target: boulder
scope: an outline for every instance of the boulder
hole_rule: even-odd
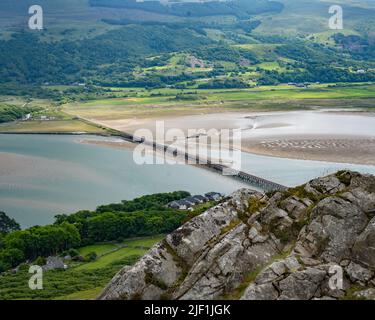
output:
[[[353,262],[351,262],[346,269],[345,269],[350,278],[353,282],[358,281],[365,283],[367,282],[373,277],[374,273],[367,269]]]
[[[355,260],[365,265],[370,269],[375,271],[375,218],[373,218],[362,233],[359,236],[356,240],[352,250],[353,254]]]

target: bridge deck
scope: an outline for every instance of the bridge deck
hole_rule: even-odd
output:
[[[203,161],[200,161],[199,157],[195,156],[183,151],[176,149],[175,148],[172,152],[168,146],[159,144],[154,141],[146,141],[143,139],[136,139],[132,141],[138,141],[139,143],[143,143],[147,145],[151,146],[156,150],[160,150],[166,153],[170,153],[174,157],[182,157],[186,160],[190,160],[197,164],[207,168],[213,169],[229,177],[239,179],[250,184],[250,185],[257,186],[266,191],[274,191],[279,190],[279,191],[287,189],[287,187],[275,182],[253,175],[243,171],[237,171],[232,169],[228,166],[220,164],[216,164],[204,159]]]
[[[171,151],[169,146],[159,144],[154,141],[147,141],[142,138],[135,137],[131,134],[124,132],[118,132],[118,136],[119,136],[131,142],[136,143],[142,143],[151,146],[155,150],[160,150],[165,153],[169,153],[174,157],[182,157],[186,160],[190,160],[197,164],[202,166],[213,170],[232,178],[239,179],[253,186],[257,186],[266,191],[279,191],[287,189],[287,187],[278,183],[253,175],[246,172],[240,171],[236,171],[225,165],[212,163],[209,161],[199,161],[198,157],[177,149]],[[232,171],[229,175],[229,171]]]

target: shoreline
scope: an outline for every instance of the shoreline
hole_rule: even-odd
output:
[[[334,120],[328,116],[328,122],[322,124],[323,130],[319,130],[320,121],[322,114],[331,115],[336,114],[340,116],[349,115],[365,116],[356,109],[351,112],[335,109],[314,111],[270,112],[232,112],[182,116],[178,117],[171,115],[169,117],[141,119],[136,118],[111,120],[104,120],[90,119],[79,117],[79,121],[101,128],[103,132],[68,131],[64,132],[47,132],[43,131],[21,132],[0,132],[0,134],[66,135],[91,137],[88,139],[77,139],[79,143],[97,145],[120,149],[126,148],[132,150],[139,142],[134,140],[134,132],[141,128],[149,129],[155,137],[155,121],[165,121],[165,131],[177,127],[185,133],[190,128],[202,128],[206,130],[214,126],[218,128],[239,128],[243,131],[241,141],[241,151],[245,153],[276,158],[316,161],[345,164],[368,165],[375,166],[375,137],[373,127],[373,120],[364,120],[364,129],[359,131],[363,135],[358,135],[350,127],[352,118],[337,118],[343,121],[343,125],[338,127],[337,131],[331,129],[330,125],[336,125]],[[374,119],[375,113],[365,115],[366,119]],[[115,140],[95,139],[95,136],[105,138],[112,138]],[[310,116],[315,122],[319,121],[317,126],[312,125]],[[306,128],[302,126],[301,119],[308,123]]]
[[[0,130],[0,135],[56,135],[79,136],[88,135],[105,137],[116,136],[109,133],[107,134],[102,133],[84,132],[1,132]]]
[[[247,148],[246,149],[242,149],[242,152],[259,156],[263,156],[267,157],[278,158],[294,160],[307,161],[312,161],[317,162],[337,164],[357,165],[370,166],[374,166],[375,168],[375,161],[371,163],[357,162],[352,161],[352,162],[345,161],[341,161],[336,159],[334,160],[319,158],[312,157],[310,158],[305,158],[300,156],[296,156],[289,153],[288,156],[277,154],[279,153],[273,152],[264,152],[253,149]]]
[[[372,154],[368,154],[366,159],[358,159],[358,153],[354,150],[345,151],[348,155],[344,156],[333,153],[331,149],[325,150],[319,153],[314,150],[311,152],[304,152],[293,150],[292,148],[276,149],[270,149],[265,147],[260,144],[261,141],[271,141],[275,140],[275,137],[258,137],[249,144],[246,138],[242,143],[241,151],[245,153],[276,158],[306,161],[315,161],[353,165],[366,165],[375,166],[375,150]],[[13,132],[0,132],[0,135],[50,135],[73,136],[79,137],[82,136],[116,138],[120,141],[110,141],[83,139],[77,141],[77,143],[101,146],[111,148],[133,150],[138,143],[136,143],[122,135],[128,135],[127,133],[121,132],[117,134],[110,133],[106,134],[100,133],[70,132],[53,132],[49,133],[45,132]],[[361,138],[357,137],[347,137],[342,139],[335,137],[319,137],[319,141],[336,140],[343,140],[348,139],[359,142]],[[288,141],[304,141],[290,136],[289,136],[287,137],[276,137],[280,140],[284,139]],[[375,136],[373,139],[375,147]]]

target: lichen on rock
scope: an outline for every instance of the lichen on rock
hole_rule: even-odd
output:
[[[342,171],[335,174],[313,180],[299,187],[267,195],[250,189],[241,189],[229,196],[225,201],[194,218],[166,237],[164,241],[156,245],[132,267],[121,270],[102,293],[99,299],[189,299],[200,300],[237,297],[246,300],[271,300],[298,299],[325,300],[355,297],[374,300],[375,271],[375,177],[348,171]],[[331,288],[332,268],[342,268],[342,288]]]

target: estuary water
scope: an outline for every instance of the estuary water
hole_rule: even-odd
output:
[[[95,209],[98,205],[117,202],[148,194],[181,190],[185,190],[195,194],[201,194],[212,191],[222,192],[227,194],[246,185],[230,178],[221,176],[213,172],[187,165],[136,165],[133,160],[132,150],[120,149],[97,145],[79,143],[78,140],[94,139],[90,136],[48,135],[0,135],[0,209],[18,221],[23,227],[52,223],[54,215],[61,213],[70,213],[86,209]],[[96,136],[94,140],[110,139]]]
[[[139,166],[134,163],[132,150],[115,148],[96,144],[87,144],[79,143],[80,140],[91,139],[99,140],[108,138],[101,137],[64,135],[0,135],[0,209],[15,219],[24,227],[47,224],[54,221],[54,215],[63,213],[67,214],[86,209],[92,210],[98,205],[121,201],[147,194],[184,190],[196,195],[215,190],[227,194],[242,187],[249,187],[248,185],[210,171],[187,165],[147,165]],[[351,165],[312,161],[283,159],[242,153],[242,167],[244,171],[290,186],[300,184],[315,177],[342,169],[350,169],[375,174],[375,166]]]

